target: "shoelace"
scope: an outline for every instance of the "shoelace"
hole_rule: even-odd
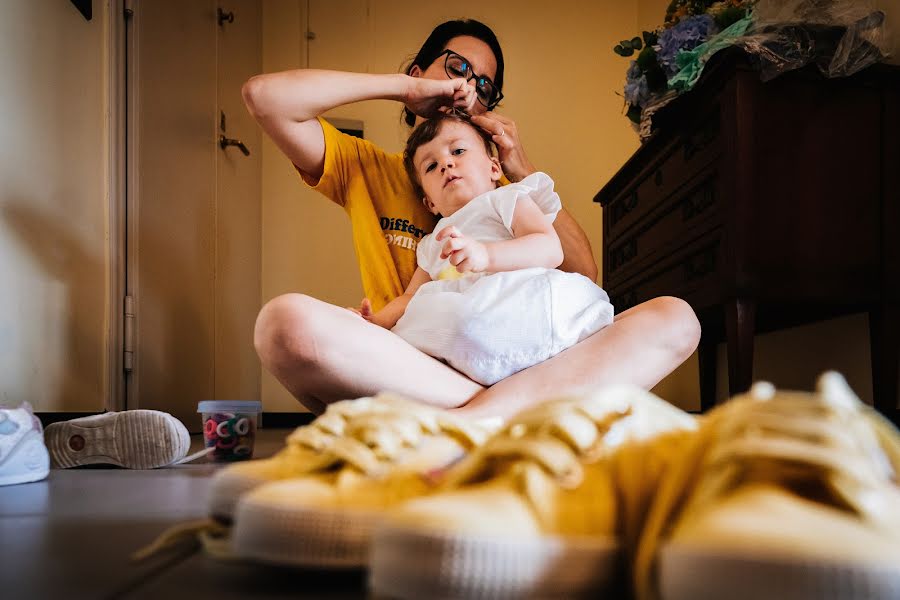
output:
[[[302,449],[321,450],[330,445],[335,438],[342,435],[347,421],[355,416],[378,408],[379,402],[374,398],[366,397],[350,401],[337,402],[328,406],[325,412],[309,424],[295,429],[286,439],[286,450],[290,452]]]
[[[851,512],[876,525],[897,507],[884,505],[876,489],[890,482],[898,483],[897,474],[900,469],[900,437],[888,421],[858,400],[839,374],[827,373],[820,378],[816,395],[797,393],[775,393],[774,387],[767,383],[756,384],[748,396],[737,398],[716,409],[680,456],[676,467],[658,492],[656,503],[645,529],[636,561],[636,590],[639,598],[654,598],[655,560],[659,547],[677,521],[710,506],[719,498],[740,486],[755,482],[776,484],[800,496]]]
[[[371,477],[380,476],[407,450],[418,446],[425,437],[443,432],[454,437],[468,449],[479,446],[487,436],[486,430],[460,417],[416,403],[399,399],[382,400],[381,410],[359,415],[347,422],[343,435],[334,438],[322,452],[314,464],[313,469],[324,469],[343,463],[351,466]]]
[[[716,432],[716,442],[709,453],[703,479],[692,504],[704,507],[712,499],[742,484],[755,481],[776,483],[799,494],[852,511],[865,520],[877,522],[886,516],[886,512],[897,508],[880,505],[879,496],[868,492],[889,481],[897,482],[897,470],[900,465],[900,446],[895,435],[890,435],[884,419],[857,401],[848,401],[838,382],[825,382],[818,398],[803,394],[782,394],[770,400],[767,387],[755,389],[757,400],[737,404],[728,419],[724,419]]]
[[[558,400],[545,403],[516,417],[513,423],[491,438],[477,450],[448,477],[446,487],[453,487],[475,479],[499,461],[527,461],[541,468],[557,480],[562,487],[573,488],[580,484],[584,475],[582,464],[596,461],[619,442],[616,425],[632,413],[629,405],[611,406],[607,403],[601,405],[581,400]]]

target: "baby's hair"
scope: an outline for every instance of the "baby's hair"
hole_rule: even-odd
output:
[[[439,133],[446,122],[454,122],[463,123],[474,129],[483,140],[485,149],[488,156],[494,156],[493,145],[489,134],[475,125],[471,123],[469,115],[461,111],[454,111],[450,113],[444,113],[423,122],[410,133],[403,155],[404,166],[412,184],[415,192],[421,199],[425,194],[421,186],[420,180],[413,161],[416,151],[423,145],[433,140]]]

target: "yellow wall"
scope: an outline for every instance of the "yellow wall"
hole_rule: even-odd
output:
[[[590,200],[639,145],[622,111],[620,91],[628,62],[610,52],[616,41],[661,23],[668,0],[523,2],[508,0],[488,3],[468,0],[442,5],[401,0],[310,0],[308,16],[304,0],[268,0],[264,5],[264,71],[272,71],[303,66],[393,73],[417,49],[433,26],[444,20],[464,16],[480,19],[495,28],[508,59],[503,111],[520,125],[526,150],[534,163],[554,177],[564,204],[587,231],[599,265],[601,247],[601,209]],[[263,157],[263,301],[289,291],[300,291],[340,305],[355,305],[362,295],[346,217],[326,200],[302,188],[286,159],[266,140]],[[755,374],[787,386],[810,388],[817,373],[826,368],[840,368],[864,399],[871,399],[868,353],[867,319],[861,315],[757,338]],[[335,110],[332,116],[364,120],[367,137],[391,151],[400,149],[407,133],[399,118],[399,106],[390,102],[370,102]],[[655,389],[661,396],[685,408],[699,408],[696,356]],[[267,410],[297,411],[300,406],[269,375],[264,375],[262,396]],[[900,32],[900,0],[879,0],[891,13],[889,21],[894,32]],[[727,381],[724,346],[720,350],[720,395],[724,397]],[[317,39],[307,42],[302,35],[308,19]],[[900,36],[892,37],[895,54],[900,48]]]

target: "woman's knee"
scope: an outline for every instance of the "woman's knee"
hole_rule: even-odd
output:
[[[660,326],[658,330],[662,337],[661,342],[682,360],[687,359],[696,349],[699,343],[701,335],[701,326],[695,312],[689,304],[680,298],[669,296],[663,296],[651,300],[646,303],[651,310],[658,316]]]
[[[279,296],[271,300],[264,305],[257,318],[254,331],[254,345],[261,360],[266,367],[276,365],[284,360],[292,363],[314,361],[316,345],[317,325],[322,319],[316,317],[324,303],[305,295],[292,293]]]

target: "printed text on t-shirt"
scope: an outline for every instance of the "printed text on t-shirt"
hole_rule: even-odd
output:
[[[407,219],[380,217],[380,224],[383,231],[388,232],[401,232],[399,233],[385,233],[385,238],[388,244],[402,247],[413,251],[417,250],[418,240],[427,233],[412,223]]]

